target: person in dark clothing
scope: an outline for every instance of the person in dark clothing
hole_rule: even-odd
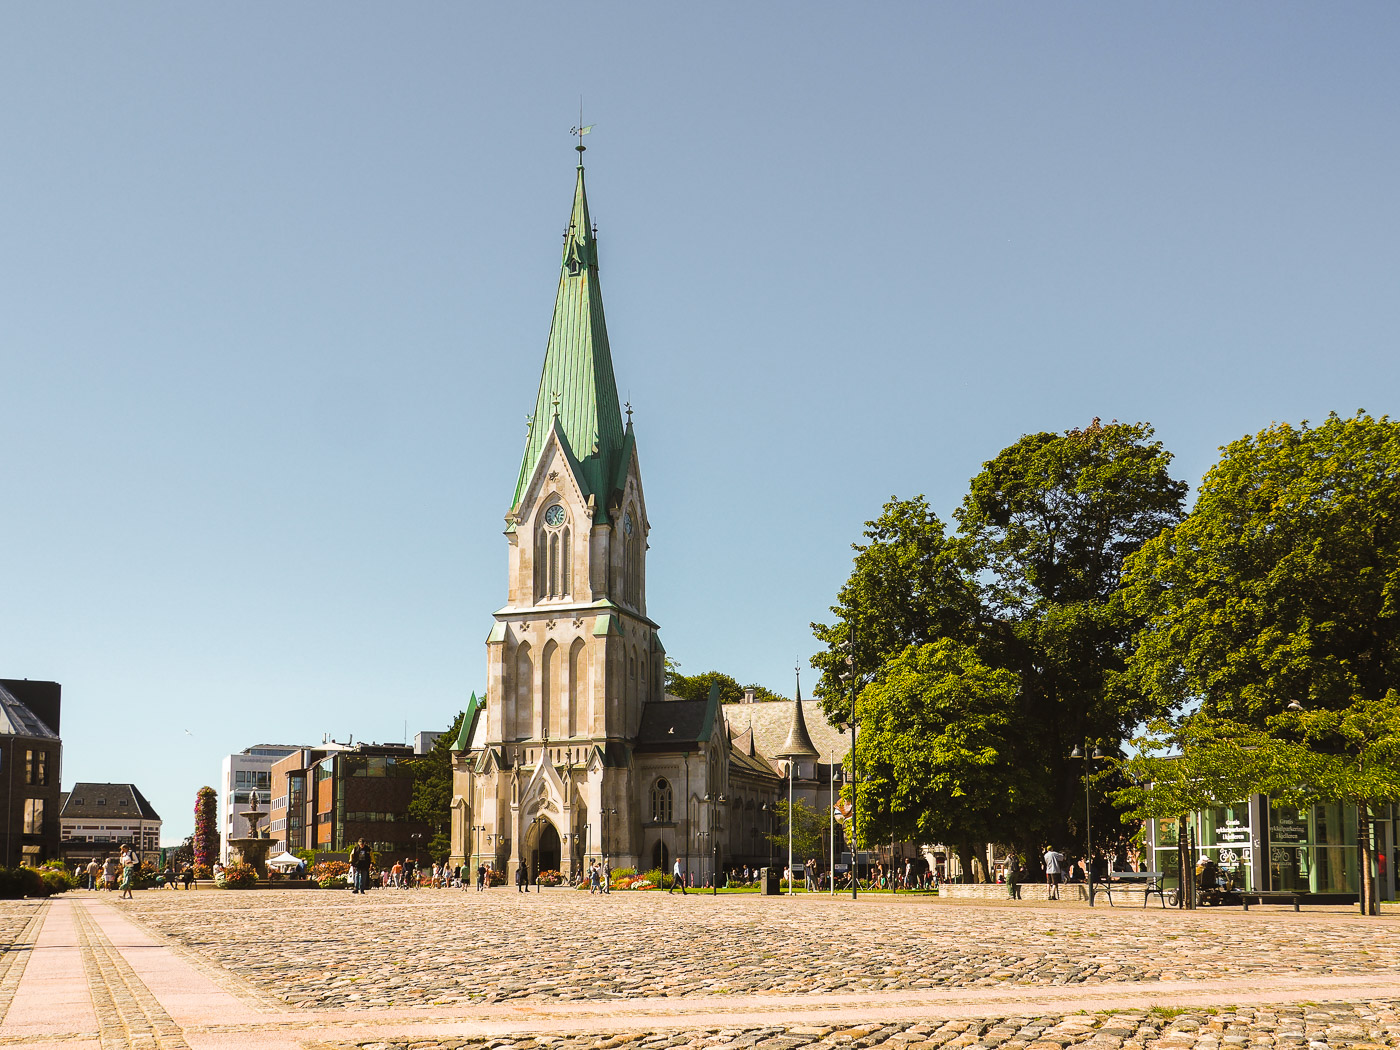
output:
[[[517,891],[529,893],[529,881],[528,866],[522,862],[517,869],[516,875]]]
[[[350,852],[349,861],[352,873],[352,892],[358,894],[367,892],[368,877],[372,859],[372,854],[368,847],[364,838],[360,838]]]

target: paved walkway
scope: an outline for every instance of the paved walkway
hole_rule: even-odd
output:
[[[674,1047],[774,1050],[935,1050],[1066,1050],[1246,1050],[1400,1046],[1400,922],[1338,913],[1166,913],[954,906],[930,900],[844,902],[614,895],[385,891],[364,899],[322,892],[182,893],[147,891],[131,903],[87,893],[0,905],[0,1044],[255,1050],[302,1045],[467,1050],[664,1050]],[[842,977],[791,988],[794,973],[807,973],[813,960],[793,955],[803,945],[832,945]],[[649,963],[640,984],[621,967],[641,949]],[[1154,959],[1184,940],[1168,976]],[[613,968],[625,971],[617,982],[598,979]]]

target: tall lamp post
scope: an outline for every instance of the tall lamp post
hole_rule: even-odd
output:
[[[480,840],[480,835],[485,829],[484,825],[474,825],[472,829],[475,839],[475,863],[472,867],[477,868],[481,867]]]
[[[844,682],[849,682],[851,687],[851,700],[849,721],[840,723],[839,730],[843,733],[850,728],[850,781],[852,788],[851,812],[849,819],[849,844],[852,856],[851,875],[852,900],[858,897],[857,797],[858,785],[856,770],[856,736],[857,732],[856,709],[856,700],[858,693],[858,681],[855,671],[856,628],[853,622],[850,626],[848,640],[840,645],[847,651],[844,661],[847,669],[838,676]]]
[[[1070,755],[1071,759],[1083,759],[1085,764],[1084,776],[1086,809],[1086,854],[1085,863],[1089,907],[1094,907],[1094,885],[1092,849],[1090,781],[1091,761],[1105,758],[1099,746],[1094,747],[1092,753],[1089,752],[1089,742],[1086,737],[1083,747],[1076,745]]]

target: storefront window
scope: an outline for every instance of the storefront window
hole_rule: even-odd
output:
[[[1253,889],[1251,874],[1252,850],[1252,832],[1248,805],[1243,801],[1223,807],[1214,807],[1201,813],[1200,853],[1215,861],[1224,877],[1236,891]]]

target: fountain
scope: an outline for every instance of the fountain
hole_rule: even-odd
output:
[[[252,866],[261,882],[268,880],[267,858],[272,842],[266,831],[259,829],[258,825],[265,815],[258,810],[258,796],[253,792],[249,810],[238,814],[246,819],[248,826],[247,837],[229,839],[232,861]]]

